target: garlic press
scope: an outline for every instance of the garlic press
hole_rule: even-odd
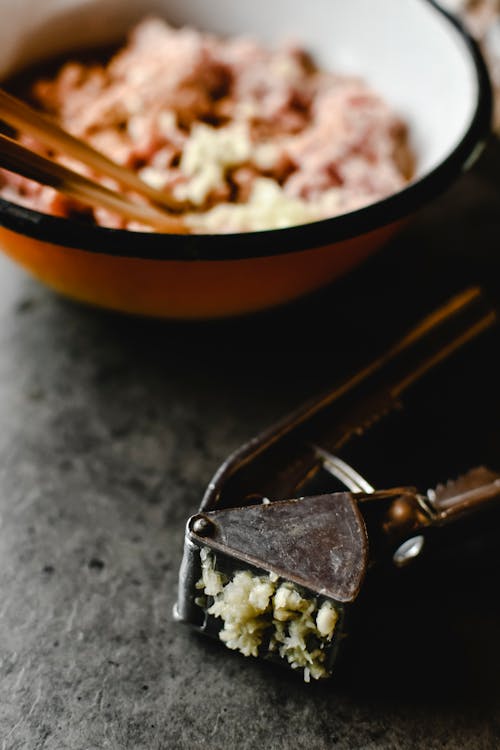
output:
[[[494,423],[493,393],[496,380],[492,343],[498,334],[496,313],[478,287],[460,293],[419,323],[387,352],[239,449],[223,463],[208,486],[198,513],[187,522],[174,617],[245,656],[269,659],[302,674],[305,680],[330,678],[353,617],[367,591],[414,566],[443,547],[461,543],[469,535],[478,536],[500,516],[500,476],[495,467],[496,453],[479,426],[486,407]]]

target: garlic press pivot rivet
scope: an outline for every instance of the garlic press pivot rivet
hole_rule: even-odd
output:
[[[210,536],[213,532],[214,528],[213,523],[203,516],[199,516],[193,521],[192,528],[195,533],[200,536]]]

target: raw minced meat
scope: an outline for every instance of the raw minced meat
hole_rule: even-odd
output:
[[[406,126],[387,104],[361,80],[319,70],[305,50],[291,44],[272,51],[250,39],[242,37],[224,39],[189,29],[175,29],[162,20],[150,17],[139,24],[130,34],[127,44],[104,65],[68,61],[52,79],[36,80],[30,94],[40,108],[56,118],[64,128],[122,164],[137,171],[144,181],[172,196],[193,232],[212,233],[260,230],[309,222],[353,210],[402,189],[412,174],[412,161]],[[143,228],[107,211],[89,209],[46,188],[4,171],[0,193],[7,199],[62,216],[81,217],[111,227]],[[86,168],[61,158],[62,162],[96,179]],[[108,178],[103,184],[117,188]]]

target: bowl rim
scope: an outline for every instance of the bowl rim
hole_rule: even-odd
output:
[[[313,222],[279,229],[227,234],[197,234],[179,235],[108,228],[42,213],[0,198],[0,225],[13,232],[70,249],[84,250],[93,254],[149,260],[176,261],[234,261],[283,255],[311,250],[358,238],[401,220],[441,193],[462,173],[468,170],[480,155],[491,133],[493,97],[489,74],[478,44],[459,19],[433,0],[424,1],[451,23],[460,34],[470,55],[477,83],[477,96],[476,107],[468,129],[461,140],[445,159],[426,174],[394,194],[356,210]]]

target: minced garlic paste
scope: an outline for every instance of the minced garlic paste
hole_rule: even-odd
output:
[[[326,654],[325,649],[332,641],[339,615],[333,603],[325,600],[319,607],[317,599],[304,597],[297,586],[289,582],[283,582],[274,574],[258,576],[248,571],[238,571],[229,579],[217,570],[214,556],[207,547],[200,550],[202,576],[196,587],[207,597],[213,597],[213,602],[207,609],[208,614],[221,619],[223,624],[218,637],[231,649],[236,650],[244,655],[257,657],[265,649],[269,652],[278,654],[295,669],[304,669],[304,680],[325,678],[328,674],[325,666]],[[196,601],[204,609],[207,605],[207,601],[203,596]]]

